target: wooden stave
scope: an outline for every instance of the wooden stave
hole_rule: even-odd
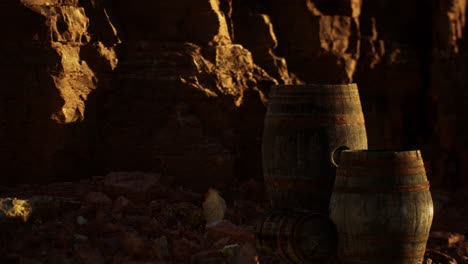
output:
[[[280,88],[290,87],[284,85],[274,86],[270,94],[270,101],[265,120],[265,127],[262,145],[264,176],[272,207],[277,208],[285,208],[289,207],[313,210],[319,213],[328,213],[328,205],[332,190],[335,172],[329,160],[329,154],[335,147],[346,145],[352,148],[367,148],[367,136],[357,86],[353,85],[306,85],[302,92],[298,94],[292,89],[287,93],[279,93]],[[283,164],[282,168],[268,164],[274,159],[271,149],[267,150],[264,145],[274,141],[281,137],[286,137],[286,142],[288,136],[295,137],[290,131],[298,131],[297,135],[306,135],[303,139],[308,146],[311,141],[329,142],[326,146],[323,142],[320,150],[312,154],[318,157],[312,162],[306,161],[302,163],[314,164],[320,169],[299,169],[295,172]],[[271,184],[277,179],[284,179],[289,177],[292,181],[303,182],[310,179],[309,188],[285,190],[284,186]],[[302,113],[303,109],[319,109],[314,113]],[[294,152],[293,147],[284,152]],[[291,86],[297,89],[303,86]],[[310,90],[311,86],[319,90]],[[317,178],[325,179],[320,182]],[[287,108],[281,107],[285,105],[289,106]],[[316,140],[314,136],[322,139]],[[290,183],[285,186],[295,185]],[[274,167],[270,171],[269,167]],[[311,203],[306,201],[315,201]]]
[[[411,264],[422,263],[433,216],[433,203],[425,173],[400,175],[397,173],[406,172],[405,167],[418,167],[423,172],[424,165],[419,151],[386,152],[373,154],[368,151],[369,156],[366,160],[365,150],[358,154],[354,151],[343,151],[340,166],[337,171],[335,190],[332,196],[330,205],[331,211],[331,217],[336,224],[339,236],[338,256],[344,264],[349,263],[378,263]],[[387,159],[388,166],[380,171],[393,167],[386,177],[393,177],[394,181],[386,181],[393,186],[392,191],[380,192],[371,191],[372,184],[366,184],[366,180],[370,181],[375,180],[374,184],[383,177],[377,177],[358,175],[353,176],[345,173],[348,165],[354,165],[359,158],[363,159],[363,164],[367,164],[371,170],[380,168],[381,162],[375,162]],[[355,188],[360,187],[364,192],[341,192],[336,190],[348,186]],[[427,185],[427,188],[410,190],[398,188],[402,183],[410,186]],[[383,226],[379,222],[383,222],[387,219],[399,219],[400,223],[386,224],[389,226]],[[350,225],[356,227],[366,222],[366,228],[350,233]],[[400,204],[386,209],[382,204],[394,202],[399,200]],[[413,225],[419,222],[420,230],[411,230],[411,226],[407,226],[403,224]],[[368,208],[363,211],[356,204],[363,206],[362,201],[366,201]],[[353,206],[353,212],[345,212],[346,205]],[[413,203],[401,201],[415,201],[415,207],[410,208],[408,204]],[[376,212],[372,219],[366,212]],[[421,217],[412,217],[411,213],[420,214]],[[381,249],[375,248],[377,242],[381,244]],[[409,235],[413,231],[416,235]],[[374,248],[374,250],[364,250]],[[406,203],[407,207],[403,207]]]

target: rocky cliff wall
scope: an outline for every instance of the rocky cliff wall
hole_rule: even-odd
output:
[[[236,179],[261,178],[260,148],[263,120],[270,85],[278,83],[359,83],[371,148],[421,148],[434,186],[451,189],[468,184],[468,153],[465,149],[468,139],[464,132],[468,119],[464,106],[468,93],[466,86],[466,0],[397,1],[393,0],[287,0],[194,0],[172,1],[34,0],[0,2],[3,11],[0,50],[0,77],[3,83],[0,93],[0,167],[3,173],[0,184],[77,178],[119,170],[155,171],[189,185],[203,187]]]

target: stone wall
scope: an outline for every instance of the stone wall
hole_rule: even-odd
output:
[[[359,83],[371,148],[421,148],[433,186],[451,189],[468,185],[468,153],[463,146],[467,145],[468,114],[463,109],[468,95],[466,84],[466,0],[405,1],[401,0],[194,0],[172,1],[36,0],[13,0],[0,3],[3,11],[0,50],[0,76],[4,83],[0,91],[0,168],[3,173],[0,184],[77,178],[121,170],[155,171],[191,186],[202,187],[235,179],[262,178],[260,144],[269,87],[277,83]]]

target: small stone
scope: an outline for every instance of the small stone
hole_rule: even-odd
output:
[[[185,237],[176,237],[170,239],[171,244],[171,248],[174,255],[173,257],[179,260],[184,259],[188,259],[192,256],[197,252],[201,251],[200,245],[196,242],[192,240],[190,240]]]
[[[84,199],[87,206],[94,209],[102,209],[106,210],[110,209],[112,205],[112,201],[108,196],[103,193],[99,192],[91,192],[86,195]]]
[[[223,255],[223,256],[228,257],[233,257],[240,253],[240,246],[237,244],[230,244],[232,245],[227,245],[223,247],[220,251]]]
[[[164,190],[165,196],[168,200],[169,201],[173,203],[181,202],[185,202],[198,203],[203,200],[203,195],[187,190],[178,190],[166,189],[168,190]]]
[[[435,231],[430,233],[429,242],[429,244],[443,246],[448,246],[450,247],[465,240],[465,236],[461,234],[457,233],[440,231]]]
[[[205,222],[205,218],[204,218],[202,209],[190,203],[181,202],[173,205],[171,206],[173,207],[177,217],[181,220],[180,221],[188,225],[193,228],[195,228],[201,226],[206,223]]]
[[[124,228],[122,225],[114,223],[105,223],[101,228],[103,232],[107,233],[111,233],[120,232],[125,229]]]
[[[96,246],[106,253],[106,255],[112,254],[121,251],[121,242],[120,238],[116,235],[111,235],[109,236],[105,236],[99,237],[94,240]]]
[[[97,248],[91,246],[87,244],[79,244],[75,245],[74,250],[75,254],[82,264],[104,264],[105,262],[103,257]]]
[[[140,237],[137,233],[133,232],[124,232],[121,238],[121,241],[124,249],[128,255],[133,256],[142,256],[145,254],[146,248],[144,239]]]
[[[32,212],[32,208],[28,200],[24,200],[15,198],[0,198],[0,222],[6,222],[12,219],[19,219],[25,222],[27,222]]]
[[[56,219],[57,217],[66,213],[77,209],[81,206],[80,202],[73,199],[63,197],[51,196],[32,196],[28,201],[32,208],[32,218],[39,219],[43,221],[47,221],[52,219]]]
[[[151,213],[156,212],[160,212],[164,207],[166,202],[163,200],[154,200],[150,202],[148,206],[148,212]]]
[[[219,194],[215,189],[210,188],[206,194],[205,196],[205,200],[202,205],[203,209],[203,213],[207,224],[211,224],[212,223],[223,219],[226,211],[226,203],[225,201]]]
[[[161,236],[153,241],[153,243],[151,247],[151,252],[154,257],[161,259],[165,257],[169,256],[169,247],[167,239],[165,236]]]
[[[73,236],[76,240],[81,241],[87,241],[88,239],[88,237],[84,235],[78,234],[74,234]]]
[[[118,196],[120,197],[116,198],[113,204],[112,211],[113,216],[116,217],[121,217],[122,214],[128,206],[129,206],[130,202],[128,199],[123,196]]]
[[[247,243],[242,245],[240,249],[238,254],[234,257],[234,261],[233,262],[237,264],[259,264],[258,259],[257,253],[255,248],[251,243]]]
[[[65,250],[54,250],[54,249],[49,252],[47,252],[47,256],[45,257],[44,262],[48,264],[73,264],[73,260],[69,257],[68,258],[67,254]],[[96,264],[96,262],[92,262],[92,264]],[[84,263],[86,262],[82,262],[80,263]]]
[[[466,242],[461,243],[459,247],[458,248],[459,255],[462,256],[468,257],[468,241],[464,241]]]
[[[138,230],[147,226],[151,223],[153,219],[150,217],[142,215],[126,215],[122,220],[121,222],[126,225],[129,226],[133,227]]]
[[[77,224],[80,225],[84,225],[88,223],[88,220],[82,216],[78,216],[76,220]]]
[[[212,248],[219,249],[223,248],[223,247],[232,243],[233,242],[231,237],[224,237],[218,240],[214,243],[213,242]]]
[[[430,259],[432,261],[429,263],[434,263],[453,264],[457,264],[457,261],[452,257],[447,254],[441,252],[436,250],[431,249],[427,249],[429,250],[426,250],[425,257],[426,259]]]
[[[222,253],[218,250],[207,250],[194,254],[191,259],[194,264],[208,264],[214,263],[212,264],[219,263],[225,263],[225,258]]]
[[[104,190],[112,196],[118,196],[123,195],[133,200],[140,201],[145,201],[151,197],[151,191],[157,187],[159,181],[160,175],[156,174],[139,172],[112,172],[107,175],[104,180]]]
[[[263,184],[254,179],[250,179],[242,184],[241,183],[240,189],[243,195],[246,199],[258,201],[256,200],[263,200],[265,199],[264,192],[265,194],[265,189]]]
[[[110,215],[106,212],[102,210],[97,210],[95,216],[96,225],[97,223],[99,226],[103,226],[104,225],[110,221]]]
[[[35,260],[27,258],[20,258],[19,262],[17,263],[20,264],[42,264],[42,262]]]
[[[68,248],[73,242],[73,237],[72,228],[62,227],[56,231],[54,235],[55,245],[59,248]]]
[[[163,233],[164,228],[162,226],[160,222],[156,219],[151,219],[149,223],[144,224],[137,229],[140,231],[146,234],[159,234]]]
[[[206,226],[206,230],[207,236],[216,241],[221,239],[225,237],[229,237],[233,239],[233,240],[242,244],[245,243],[250,243],[255,244],[255,238],[254,234],[247,229],[236,225],[227,220],[222,220]]]

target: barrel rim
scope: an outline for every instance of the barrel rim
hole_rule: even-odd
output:
[[[270,86],[273,88],[292,89],[297,89],[304,88],[308,89],[313,88],[326,88],[330,89],[337,88],[357,88],[357,83],[353,83],[341,84],[343,83],[329,84],[308,83],[306,84],[278,84]]]
[[[272,85],[269,94],[271,98],[278,97],[280,98],[287,95],[292,96],[292,98],[299,96],[304,96],[321,94],[323,96],[334,96],[345,95],[349,97],[358,95],[358,86],[355,82],[350,84],[284,84]]]

